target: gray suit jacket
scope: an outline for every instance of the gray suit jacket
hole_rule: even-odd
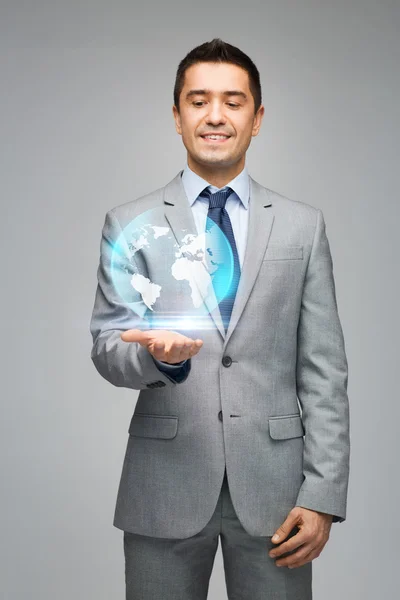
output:
[[[111,247],[122,230],[136,215],[155,208],[161,226],[170,227],[179,245],[188,232],[198,235],[179,172],[166,186],[107,212],[102,234],[98,282],[90,328],[93,340],[91,357],[98,372],[113,385],[140,390],[130,427],[115,510],[114,526],[122,530],[155,537],[182,538],[193,536],[207,524],[215,509],[226,465],[231,496],[238,517],[249,534],[270,537],[295,505],[335,515],[334,521],[345,521],[350,449],[347,385],[348,369],[343,336],[337,306],[331,254],[321,210],[271,191],[250,178],[251,187],[248,238],[242,272],[228,330],[225,334],[218,307],[210,305],[209,328],[181,332],[205,342],[198,354],[191,359],[187,379],[177,384],[157,368],[151,353],[137,343],[126,343],[119,338],[122,331],[143,326],[144,321],[121,301],[112,284],[110,266]],[[141,255],[150,280],[168,286],[164,257],[145,247]],[[163,311],[173,314],[186,309],[181,300],[168,293],[163,296]],[[127,268],[133,268],[126,255]]]

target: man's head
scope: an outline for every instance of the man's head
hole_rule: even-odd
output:
[[[264,109],[261,103],[261,89],[259,72],[250,58],[237,48],[217,38],[195,48],[180,62],[175,80],[173,113],[177,132],[182,135],[183,142],[187,150],[189,167],[212,183],[212,179],[222,185],[231,179],[243,169],[245,162],[245,154],[253,136],[257,135],[261,125]],[[222,133],[229,137],[223,140],[213,140],[205,138],[205,134]]]

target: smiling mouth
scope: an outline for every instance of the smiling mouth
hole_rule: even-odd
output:
[[[230,139],[231,136],[209,135],[211,136],[200,136],[202,139],[209,143],[221,143],[225,142]]]

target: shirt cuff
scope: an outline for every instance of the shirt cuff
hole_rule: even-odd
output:
[[[190,358],[175,364],[166,363],[157,359],[152,355],[151,355],[155,364],[159,370],[168,378],[175,383],[182,383],[188,376],[191,369],[191,360]]]

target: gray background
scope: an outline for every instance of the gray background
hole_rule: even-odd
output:
[[[89,322],[93,305],[102,225],[108,209],[168,183],[185,164],[186,152],[172,121],[172,90],[178,61],[193,47],[217,36],[243,49],[260,68],[266,112],[259,137],[253,139],[246,158],[251,176],[268,188],[323,209],[333,257],[339,310],[349,363],[349,396],[351,407],[352,453],[347,522],[334,525],[327,546],[314,564],[314,600],[395,598],[397,581],[399,521],[398,444],[399,403],[398,384],[399,332],[398,225],[399,215],[399,3],[394,1],[293,1],[237,3],[225,0],[218,2],[154,4],[136,7],[133,2],[14,2],[1,7],[1,241],[2,245],[1,342],[2,417],[1,600],[49,599],[104,600],[124,598],[124,564],[121,532],[111,525],[129,423],[138,392],[114,387],[99,376],[90,360]],[[226,599],[222,560],[219,548],[210,585],[210,600]]]

